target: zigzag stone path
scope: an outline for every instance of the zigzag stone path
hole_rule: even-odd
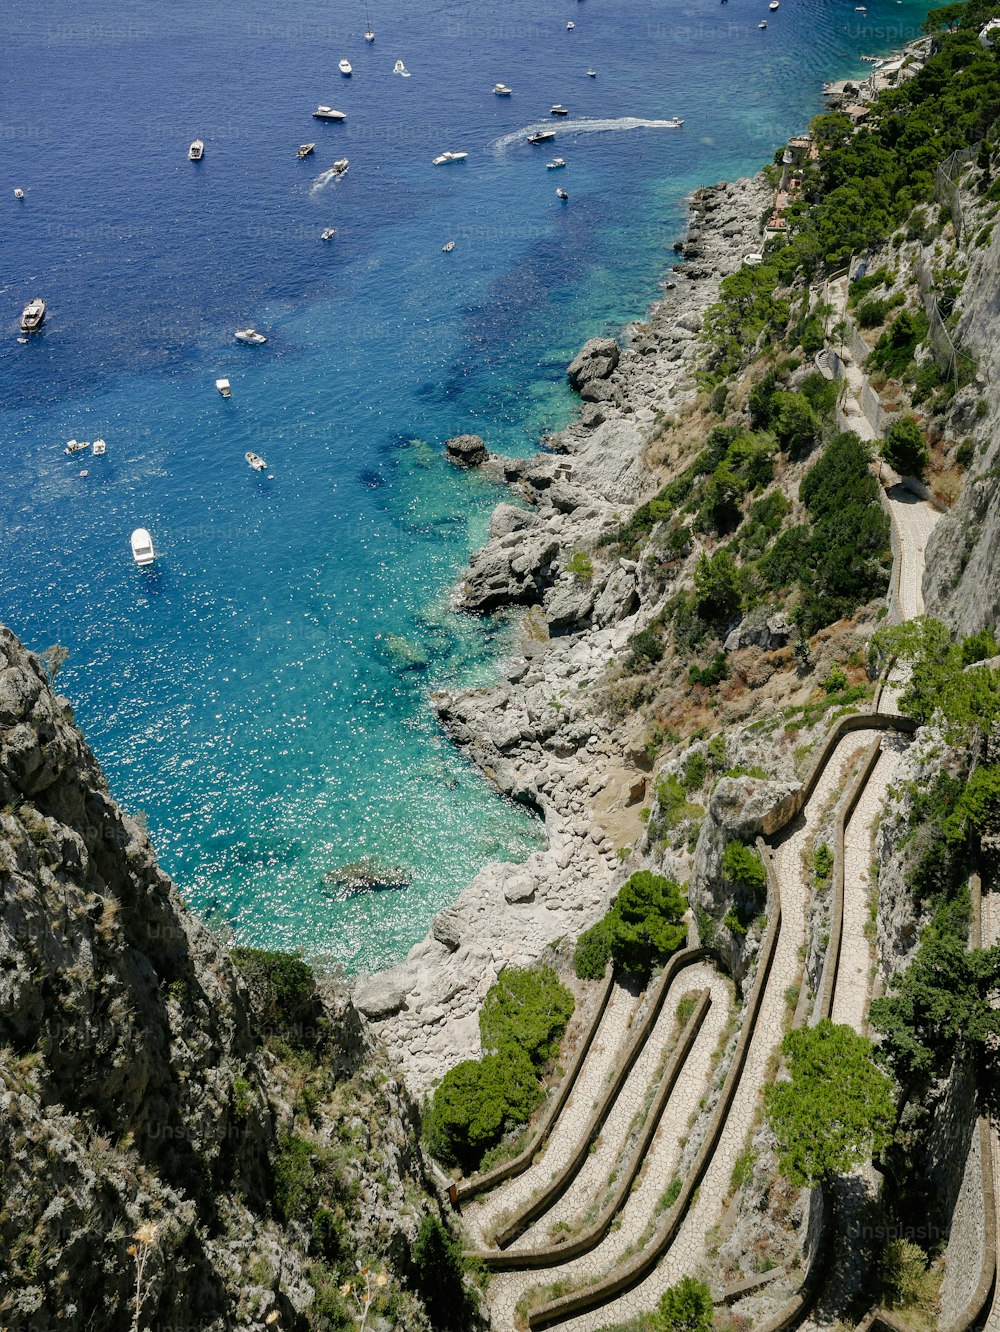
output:
[[[872,731],[860,731],[845,735],[820,779],[808,805],[774,853],[782,900],[782,921],[771,972],[741,1078],[716,1151],[702,1181],[695,1204],[690,1208],[676,1239],[656,1270],[633,1290],[598,1309],[559,1324],[572,1332],[597,1332],[601,1328],[651,1310],[664,1290],[704,1263],[706,1231],[715,1223],[729,1190],[732,1171],[754,1123],[763,1087],[768,1082],[769,1067],[784,1033],[787,1016],[786,990],[799,980],[799,951],[805,940],[806,912],[810,891],[801,861],[818,816],[835,793],[845,788],[852,768],[875,737]]]
[[[590,1206],[601,1198],[608,1184],[608,1161],[623,1161],[633,1120],[642,1110],[658,1070],[662,1067],[672,1045],[671,1036],[679,1034],[676,1014],[678,1002],[685,994],[708,987],[713,987],[713,1007],[709,1015],[716,1021],[719,1012],[727,1007],[724,987],[714,988],[715,969],[706,964],[697,964],[682,971],[671,986],[655,1025],[613,1106],[601,1131],[598,1150],[589,1155],[579,1174],[564,1195],[512,1245],[513,1250],[539,1248],[555,1241],[556,1235],[549,1231],[560,1224],[577,1225]]]
[[[872,949],[865,932],[869,920],[870,880],[873,832],[883,810],[888,790],[908,745],[900,736],[886,735],[882,741],[882,753],[845,830],[843,927],[832,1014],[832,1021],[849,1025],[859,1032],[865,1031],[872,972]]]
[[[927,502],[918,498],[901,485],[895,485],[887,493],[891,515],[899,540],[900,559],[899,582],[899,611],[904,620],[921,615],[924,611],[922,585],[927,541],[941,515]]]
[[[540,1188],[544,1187],[569,1159],[631,1035],[633,1025],[645,998],[616,983],[592,1045],[572,1091],[556,1122],[542,1156],[523,1173],[493,1190],[480,1202],[471,1203],[463,1209],[462,1218],[472,1244],[482,1246],[487,1244],[490,1233],[502,1218],[522,1208]]]
[[[659,1127],[646,1158],[644,1172],[619,1215],[617,1226],[591,1251],[570,1262],[548,1269],[494,1274],[488,1291],[493,1327],[507,1329],[514,1327],[514,1308],[520,1296],[533,1287],[553,1281],[588,1284],[601,1278],[639,1239],[656,1216],[656,1205],[677,1169],[681,1154],[680,1141],[708,1086],[713,1069],[712,1057],[729,1018],[732,1003],[729,984],[710,963],[699,963],[685,969],[673,982],[647,1047],[651,1050],[643,1080],[630,1076],[622,1090],[620,1118],[626,1128],[642,1107],[674,1027],[677,1005],[685,993],[706,988],[712,991],[712,1005],[664,1110]],[[600,1145],[558,1206],[560,1218],[579,1220],[612,1172],[622,1164],[620,1135],[615,1143],[602,1135]],[[556,1208],[535,1224],[532,1248],[548,1242],[547,1230]],[[641,1055],[633,1075],[644,1060]],[[617,1103],[612,1116],[620,1114]]]

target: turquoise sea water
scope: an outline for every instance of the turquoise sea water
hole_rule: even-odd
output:
[[[125,807],[144,813],[163,864],[194,907],[249,942],[326,954],[352,970],[397,960],[486,860],[523,857],[541,842],[538,825],[496,796],[439,734],[426,702],[432,687],[490,679],[510,626],[457,617],[448,610],[448,586],[483,534],[498,491],[443,461],[441,441],[458,431],[480,431],[494,448],[523,453],[573,412],[562,368],[584,338],[639,317],[655,296],[692,187],[754,169],[820,108],[821,80],[866,72],[856,57],[912,38],[927,5],[874,0],[863,15],[845,0],[785,0],[770,14],[764,0],[518,0],[499,6],[370,0],[376,43],[364,43],[364,3],[266,5],[228,0],[57,4],[15,0],[7,13],[0,116],[0,306],[5,334],[0,344],[0,616],[35,650],[60,641],[72,654],[58,681]],[[349,895],[325,880],[331,870],[366,857],[406,869],[407,889]],[[533,149],[511,133],[544,119],[556,100],[571,108],[555,144]],[[44,333],[18,344],[16,316],[36,294],[49,303]],[[151,571],[133,567],[127,537],[139,524],[150,528],[160,557]],[[66,439],[107,439],[106,457],[63,456]],[[231,331],[250,322],[268,334],[265,348],[239,347]],[[320,101],[348,111],[342,126],[309,118]],[[680,132],[614,122],[684,116]],[[351,160],[344,179],[324,184],[324,170],[341,155]],[[248,448],[266,457],[273,480],[245,467]],[[432,167],[443,148],[469,152],[462,165]],[[196,135],[206,142],[204,161],[190,164],[186,147]],[[556,152],[570,161],[557,178],[543,163]],[[232,380],[229,402],[212,387],[218,375]],[[498,79],[515,88],[509,100],[490,94]],[[300,163],[294,149],[312,139],[317,152]],[[336,71],[343,55],[355,66],[350,81]],[[391,73],[401,57],[413,77]]]

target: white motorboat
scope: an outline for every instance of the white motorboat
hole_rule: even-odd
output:
[[[95,439],[92,445],[92,456],[101,456],[105,454],[107,447],[106,442],[102,439]]]
[[[228,399],[231,395],[231,386],[230,381],[226,378],[220,378],[215,381],[215,385],[221,396]]]
[[[496,83],[493,90],[495,95],[502,97],[507,97],[512,95],[512,89],[508,86],[502,83]]]
[[[453,251],[455,248],[455,240],[450,240],[444,244],[442,248],[442,251],[447,253]]]
[[[528,142],[532,144],[538,144],[554,140],[556,136],[554,130],[543,130],[528,135]]]
[[[39,331],[44,320],[46,309],[44,301],[36,299],[29,302],[24,308],[20,320],[20,332],[26,334]]]
[[[586,71],[588,77],[593,78],[597,78],[597,72],[591,68]]]
[[[447,151],[432,159],[434,165],[440,165],[463,161],[468,157],[468,152],[457,152]]]
[[[767,28],[767,24],[766,20],[761,20],[758,24],[758,29],[763,30]]]
[[[335,160],[330,169],[338,176],[343,176],[347,171],[349,167],[349,158],[344,158]]]
[[[680,128],[685,123],[683,119],[678,117],[672,117],[664,122],[665,127],[674,128]]]
[[[252,469],[259,472],[266,470],[267,464],[265,460],[253,451],[249,451],[245,453],[245,460]]]
[[[25,196],[23,190],[19,188],[14,188],[13,192],[15,199],[19,200],[23,200]]]
[[[561,187],[556,189],[556,194],[559,199],[564,202],[568,200],[569,196],[567,191]]]
[[[333,239],[336,234],[335,228],[326,228],[321,234],[321,239],[324,241],[329,241]]]
[[[575,25],[572,21],[568,21],[566,26],[568,31],[574,31]]]
[[[199,161],[203,158],[204,152],[204,143],[200,139],[196,139],[190,144],[188,156],[190,161]]]
[[[779,7],[779,0],[770,0],[769,6],[769,10],[776,11]]]
[[[338,67],[342,75],[349,76],[352,74],[352,67],[349,61],[345,58],[340,61]]]
[[[316,110],[312,113],[313,118],[341,122],[347,119],[346,113],[324,105],[319,105]]]
[[[297,156],[299,159],[303,159],[311,154],[315,149],[316,145],[313,141],[312,143],[305,143],[300,145],[297,151]]]
[[[550,109],[550,114],[558,116],[567,116],[569,113],[568,108],[566,108],[560,104],[555,104]]]
[[[406,68],[402,59],[397,59],[394,64],[393,69],[394,73],[403,77],[410,77],[410,73]]]
[[[141,567],[151,565],[155,559],[155,553],[150,534],[146,528],[138,528],[133,531],[130,539],[132,554],[136,564]]]
[[[72,439],[67,442],[64,451],[66,455],[71,456],[79,452],[85,451],[90,446],[88,441],[79,441]]]
[[[553,159],[546,164],[549,170],[564,168],[567,164],[565,159],[558,157]]]
[[[234,335],[235,339],[243,344],[256,346],[265,344],[267,340],[265,336],[257,331],[252,327],[248,327],[236,331]]]

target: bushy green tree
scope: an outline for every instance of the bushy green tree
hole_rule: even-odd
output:
[[[684,944],[688,933],[682,919],[688,905],[677,882],[643,869],[633,874],[622,887],[609,915],[610,945],[612,959],[624,972],[645,979],[656,963],[663,961]]]
[[[508,1047],[498,1054],[486,1055],[480,1060],[465,1060],[447,1072],[435,1092],[425,1126],[428,1144],[434,1155],[447,1164],[460,1166],[465,1171],[475,1170],[486,1151],[499,1142],[507,1130],[527,1121],[541,1094],[534,1066],[526,1053]]]
[[[896,1112],[891,1080],[875,1065],[872,1043],[845,1025],[835,1025],[826,1018],[814,1026],[788,1031],[781,1045],[790,1076],[765,1088],[765,1109],[770,1126],[778,1142],[779,1165],[786,1178],[795,1186],[830,1186],[834,1178],[879,1154],[891,1139]]]
[[[818,438],[819,422],[809,400],[800,393],[788,392],[779,392],[772,397],[772,428],[782,448],[795,457],[804,456],[813,446]]]
[[[890,425],[880,449],[881,456],[897,471],[903,475],[921,476],[929,460],[929,454],[923,434],[914,417],[904,416]]]
[[[695,572],[695,592],[697,613],[708,623],[721,625],[731,619],[738,611],[740,602],[738,570],[731,552],[724,547],[711,556],[705,553],[700,556]]]
[[[546,965],[526,968],[506,967],[487,993],[479,1018],[482,1047],[488,1051],[503,1051],[509,1048],[519,1049],[536,1065],[544,1065],[558,1051],[558,1041],[574,1009],[574,1000],[569,990],[560,983],[554,968]]]
[[[655,1332],[712,1332],[714,1307],[710,1289],[704,1282],[690,1276],[683,1276],[680,1281],[666,1290],[659,1300],[654,1321]]]
[[[995,1006],[1000,988],[1000,947],[968,950],[963,930],[955,925],[962,914],[961,904],[943,905],[925,932],[911,964],[894,976],[887,994],[871,1002],[871,1024],[882,1036],[881,1055],[905,1089],[948,1075],[956,1055],[968,1058],[985,1091],[989,1084],[988,1073],[994,1060],[991,1053],[1000,1034],[1000,1009]]]

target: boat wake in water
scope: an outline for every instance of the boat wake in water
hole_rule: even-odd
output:
[[[678,129],[677,121],[670,119],[652,119],[633,117],[599,119],[562,119],[555,125],[551,119],[533,123],[523,128],[503,135],[491,145],[495,156],[503,156],[512,145],[524,141],[529,134],[556,129],[559,135],[623,131],[638,129]]]
[[[310,195],[317,195],[332,182],[338,180],[343,173],[335,168],[330,168],[319,175],[312,183],[310,189]]]

